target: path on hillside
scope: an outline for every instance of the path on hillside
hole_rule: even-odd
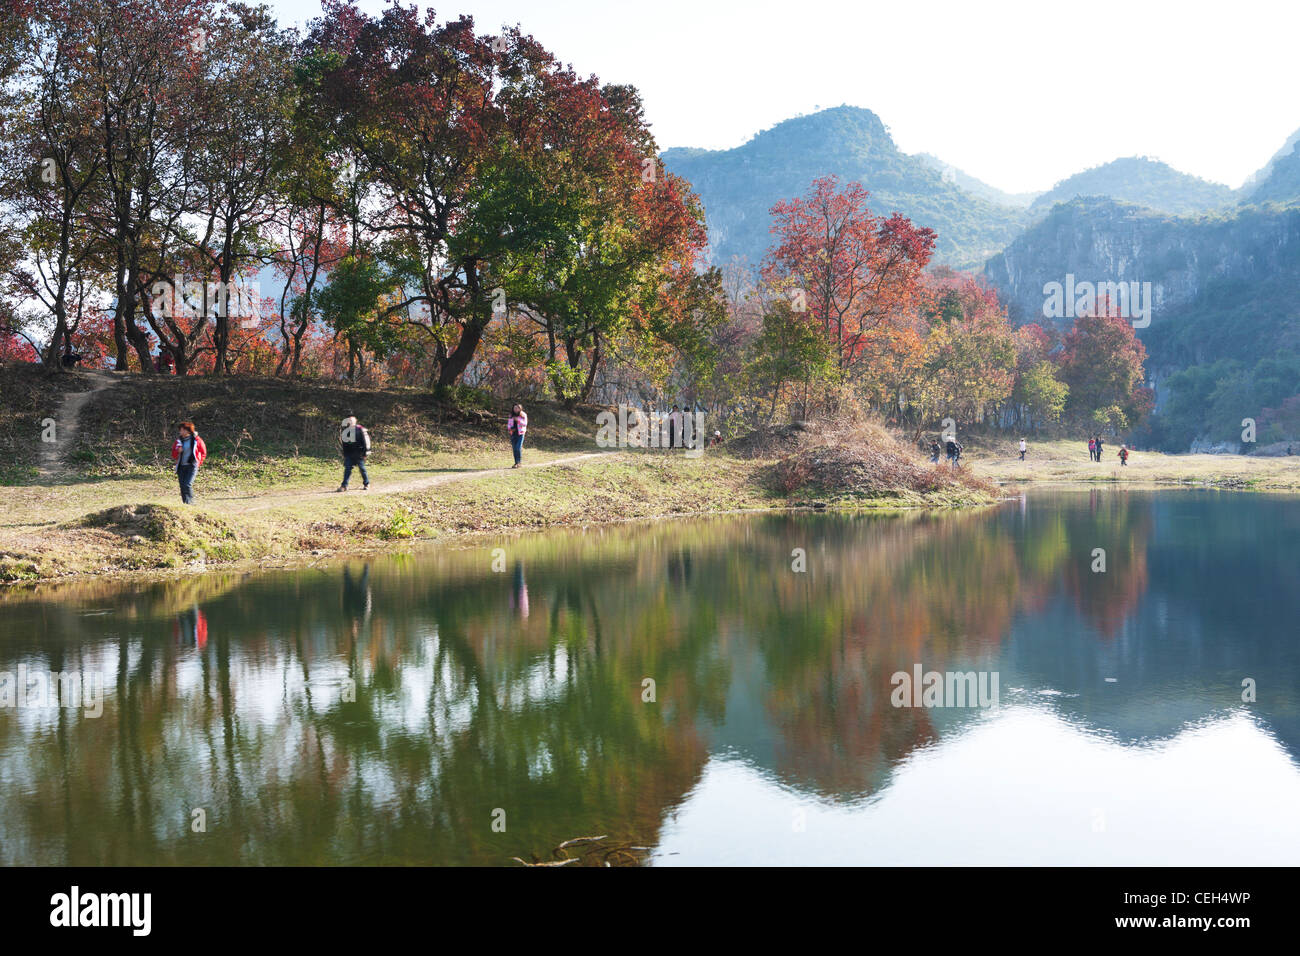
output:
[[[91,381],[93,387],[86,391],[65,394],[55,416],[54,443],[42,443],[39,471],[41,481],[52,483],[67,474],[66,457],[71,450],[77,433],[80,413],[90,399],[95,395],[117,384],[119,379],[107,371],[86,371],[81,374]]]
[[[508,465],[498,468],[443,472],[426,477],[389,482],[384,480],[384,469],[368,468],[372,475],[370,491],[361,491],[359,474],[354,470],[353,485],[348,492],[340,493],[332,489],[315,492],[298,491],[224,497],[220,495],[204,496],[200,493],[196,501],[200,507],[215,507],[219,510],[243,513],[266,510],[303,501],[337,498],[341,500],[358,497],[365,498],[413,491],[459,481],[502,474],[511,470]],[[522,465],[521,469],[535,469],[551,467],[610,455],[616,452],[593,452]]]

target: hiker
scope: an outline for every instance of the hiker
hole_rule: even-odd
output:
[[[1122,466],[1126,466],[1129,455],[1129,451],[1125,445],[1121,445],[1118,455]]]
[[[674,404],[671,411],[668,416],[668,429],[669,439],[668,446],[670,449],[678,447],[681,440],[682,420],[682,413],[678,405]]]
[[[720,430],[715,430],[709,442],[710,447],[718,445],[722,443],[722,436]]]
[[[1027,450],[1027,444],[1025,438],[1022,437],[1019,442],[1019,460],[1024,462]]]
[[[1090,460],[1095,461],[1096,459],[1096,442],[1095,437],[1090,437],[1088,441],[1088,451]]]
[[[183,504],[193,504],[193,481],[198,469],[206,458],[207,450],[202,438],[198,436],[193,422],[185,421],[177,425],[178,436],[172,447],[171,456],[176,463],[176,469]]]
[[[953,438],[948,438],[945,443],[945,449],[947,458],[950,464],[950,468],[958,468],[958,461],[962,450],[960,444]]]
[[[343,480],[337,491],[341,493],[348,491],[348,484],[354,467],[359,470],[363,481],[363,491],[367,491],[370,483],[365,465],[365,460],[371,448],[369,433],[364,427],[359,425],[356,416],[349,416],[342,421],[342,431],[340,435],[340,444],[344,462]]]
[[[941,448],[936,438],[930,445],[930,459],[932,464],[938,464],[941,452]]]
[[[521,467],[522,448],[528,421],[526,414],[519,403],[515,403],[512,408],[511,416],[508,420],[508,432],[510,436],[514,462],[512,469]]]
[[[1096,438],[1096,460],[1100,463],[1103,459],[1103,442],[1102,438],[1099,434]]]
[[[61,358],[61,365],[65,368],[74,368],[84,359],[81,355],[72,351],[68,351],[63,354]]]

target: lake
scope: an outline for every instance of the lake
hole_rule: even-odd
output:
[[[217,571],[159,582],[93,582],[0,598],[0,864],[512,864],[580,855],[585,864],[1300,864],[1300,498],[1201,491],[1130,492],[1110,489],[1038,492],[981,512],[890,516],[788,513],[598,527],[251,574]],[[554,851],[564,841],[597,835],[606,840]]]

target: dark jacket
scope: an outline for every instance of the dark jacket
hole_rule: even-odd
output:
[[[359,425],[345,427],[340,436],[340,443],[344,457],[355,460],[367,457],[371,446],[368,432],[364,427]]]

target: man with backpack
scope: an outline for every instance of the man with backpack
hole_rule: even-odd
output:
[[[357,468],[362,476],[363,484],[363,491],[368,490],[369,480],[365,464],[365,460],[371,448],[368,432],[364,427],[359,425],[355,416],[350,416],[342,421],[343,428],[339,438],[345,466],[342,483],[337,491],[346,493],[353,468]]]

